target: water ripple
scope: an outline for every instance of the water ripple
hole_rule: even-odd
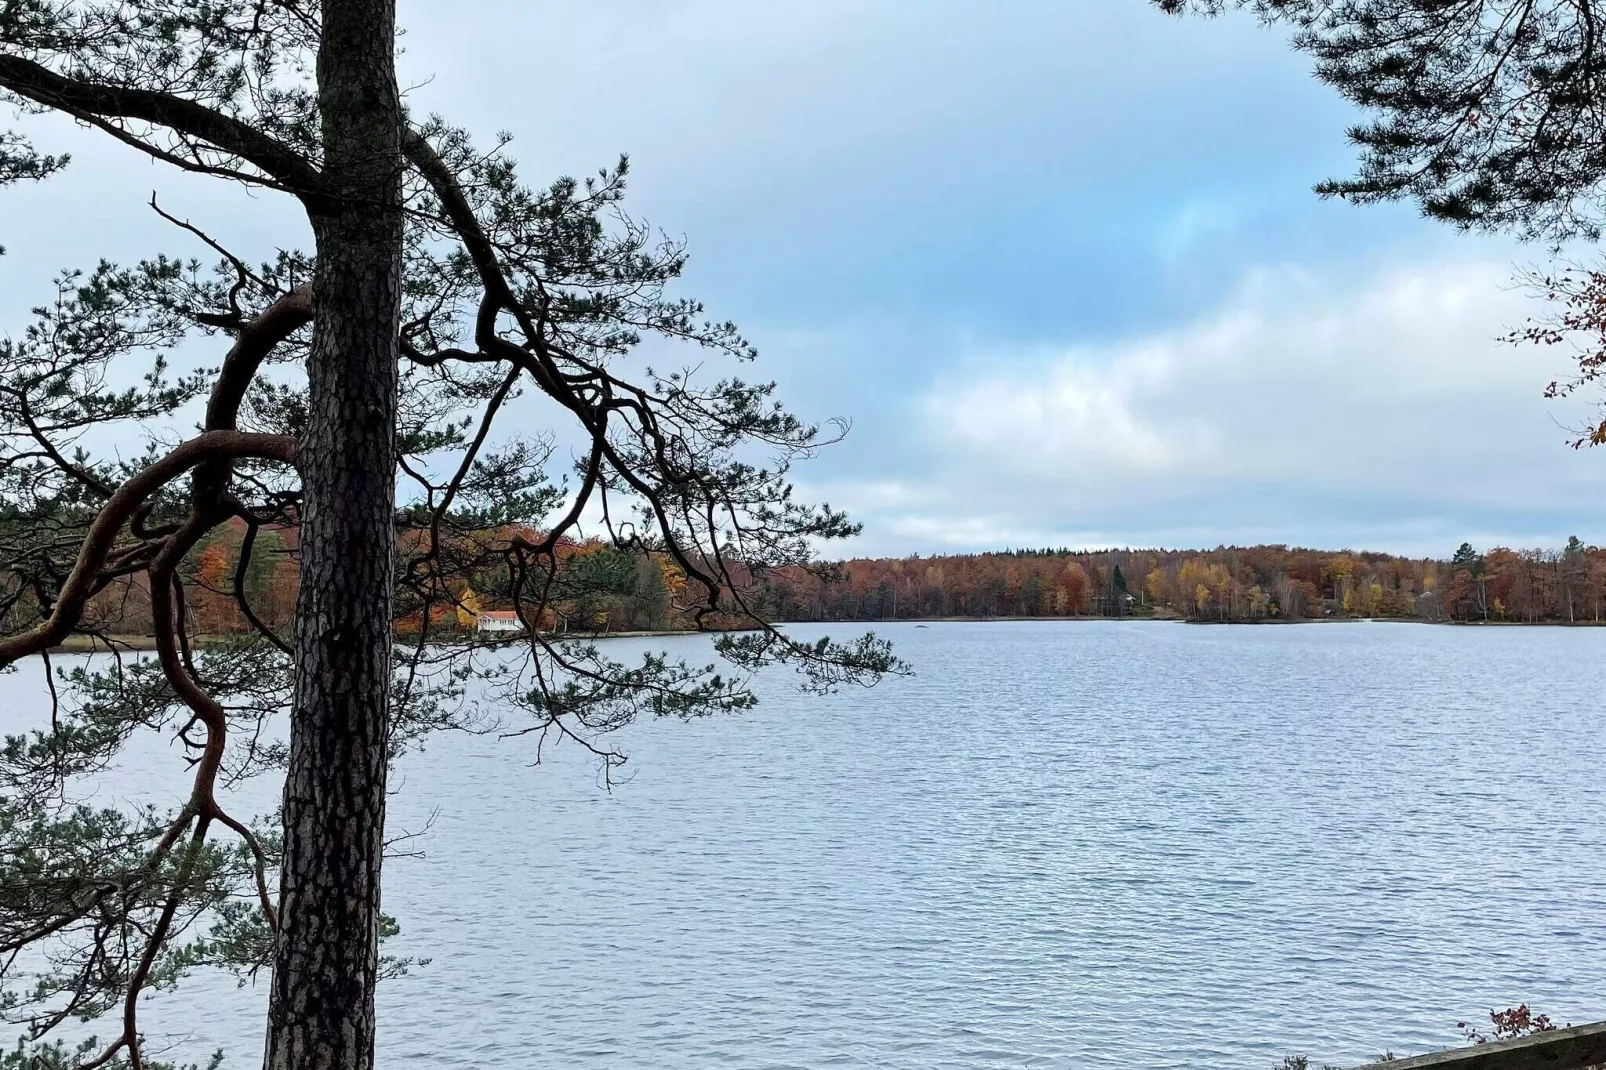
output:
[[[532,768],[518,745],[443,739],[409,760],[392,822],[412,828],[439,809],[425,857],[388,868],[385,904],[404,924],[397,951],[434,961],[381,991],[382,1064],[441,1067],[756,1068],[1266,1068],[1294,1050],[1341,1064],[1454,1043],[1455,1021],[1525,1000],[1573,1022],[1606,1018],[1606,780],[1598,776],[1606,723],[1598,714],[1606,631],[1361,625],[1257,628],[1039,623],[887,628],[920,675],[819,701],[771,681],[754,715],[641,726],[625,735],[635,779],[608,795],[578,753]],[[183,1008],[158,999],[149,1018],[216,999],[192,1050],[224,1044],[247,1066],[260,1036],[260,991],[190,991]]]

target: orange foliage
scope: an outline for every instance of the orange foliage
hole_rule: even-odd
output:
[[[1606,551],[1576,543],[1564,551],[1491,549],[1468,570],[1444,560],[1352,551],[1328,552],[1277,545],[1196,550],[1021,551],[927,558],[857,559],[843,563],[831,581],[796,570],[784,570],[770,580],[768,608],[777,620],[841,620],[1152,615],[1219,621],[1293,620],[1329,617],[1389,617],[1432,620],[1599,621],[1606,606]]]

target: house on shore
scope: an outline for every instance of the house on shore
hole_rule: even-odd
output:
[[[511,633],[525,631],[525,626],[515,611],[482,611],[477,615],[476,630],[480,633]]]

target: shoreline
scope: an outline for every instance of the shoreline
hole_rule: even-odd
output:
[[[70,635],[61,643],[48,649],[51,654],[109,653],[113,650],[128,652],[152,652],[157,649],[154,635],[110,635],[110,646],[106,640],[95,637],[80,635]],[[659,631],[630,630],[589,635],[582,633],[556,636],[552,638],[592,641],[609,639],[687,636],[702,634],[720,634],[716,632],[701,633],[688,629],[671,629]],[[190,637],[190,646],[194,648],[207,648],[244,636],[250,633],[233,633],[221,635],[199,635]],[[442,642],[453,641],[444,638]]]
[[[1177,616],[1136,615],[1125,617],[1084,616],[1033,616],[1005,615],[989,617],[904,617],[873,620],[800,620],[776,622],[777,626],[816,624],[871,627],[890,624],[919,626],[937,624],[969,623],[976,624],[1034,622],[1074,624],[1118,621],[1216,627],[1325,625],[1370,623],[1465,627],[1532,628],[1587,628],[1606,627],[1606,620],[1552,621],[1436,620],[1408,617],[1344,617],[1242,620],[1190,620]],[[120,652],[153,652],[156,648],[154,635],[113,635],[107,640],[74,634],[48,651],[53,654],[76,654]],[[630,630],[596,634],[574,633],[549,637],[562,640],[592,641],[713,635],[734,629],[701,632],[691,629],[667,629],[663,630]],[[192,636],[191,645],[198,648],[214,646],[238,636],[231,635]]]
[[[1437,620],[1415,617],[1336,617],[1288,619],[1270,618],[1247,620],[1193,620],[1173,615],[1162,616],[1138,615],[1123,617],[1091,616],[1011,616],[989,617],[882,618],[878,620],[788,621],[782,623],[866,624],[993,623],[1034,621],[1064,623],[1119,621],[1130,622],[1183,624],[1193,626],[1287,626],[1373,623],[1386,624],[1411,624],[1462,627],[1535,627],[1580,628],[1606,627],[1606,620],[1551,621]]]

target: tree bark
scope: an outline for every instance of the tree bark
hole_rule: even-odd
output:
[[[307,432],[298,454],[305,495],[295,636],[296,675],[283,812],[284,835],[278,932],[271,991],[266,1058],[267,1070],[370,1070],[374,1060],[374,989],[377,971],[389,718],[398,328],[403,230],[401,206],[401,110],[394,64],[395,0],[325,0],[317,76],[324,150],[324,196],[308,205],[316,242]]]

